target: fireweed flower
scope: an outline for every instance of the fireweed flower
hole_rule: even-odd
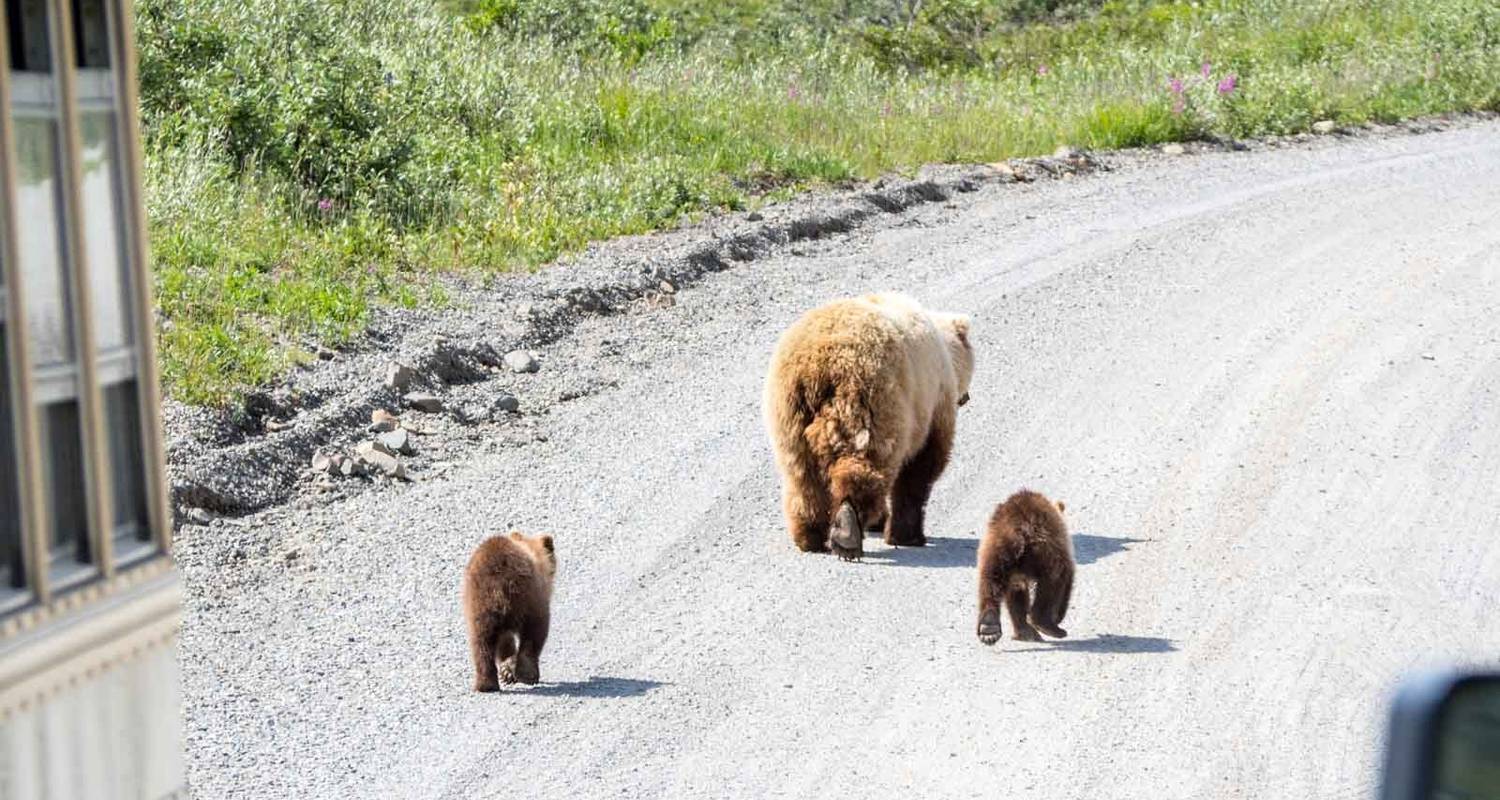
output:
[[[1212,62],[1204,61],[1200,68],[1200,74],[1205,80],[1210,78],[1212,69]]]
[[[794,83],[789,85],[787,91],[787,96],[789,100],[796,101],[800,96],[800,88]]]
[[[1050,70],[1048,66],[1045,63],[1038,66],[1036,72],[1038,76],[1045,76],[1049,74]]]
[[[1169,82],[1168,88],[1173,94],[1178,95],[1183,94],[1185,87],[1183,82],[1180,78],[1172,77]]]
[[[331,200],[327,198],[322,198],[317,202],[317,207],[320,212],[327,213],[332,209],[333,204]]]
[[[1232,73],[1219,81],[1217,88],[1218,93],[1222,95],[1228,95],[1234,92],[1237,87],[1237,76]]]

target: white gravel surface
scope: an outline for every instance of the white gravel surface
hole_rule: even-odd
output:
[[[719,273],[677,293],[675,306],[591,319],[538,352],[544,369],[600,388],[524,420],[535,436],[499,442],[417,482],[183,530],[179,551],[188,592],[182,641],[190,780],[198,797],[520,798],[667,797],[1370,798],[1390,686],[1411,668],[1438,663],[1497,663],[1500,636],[1500,123],[1486,122],[1430,135],[1325,140],[1292,149],[1136,159],[1104,175],[1022,185],[995,185]],[[764,367],[778,332],[803,310],[832,296],[888,287],[973,317],[979,365],[950,466],[929,504],[928,548],[891,550],[872,537],[860,565],[796,552],[786,535],[757,401]],[[982,647],[974,637],[976,535],[992,505],[1023,485],[1067,501],[1080,569],[1065,642]],[[560,566],[542,686],[474,695],[458,599],[460,569],[476,542],[509,526],[556,535]]]

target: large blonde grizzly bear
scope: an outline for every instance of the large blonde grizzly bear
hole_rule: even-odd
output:
[[[763,398],[765,419],[783,481],[784,510],[793,541],[802,551],[823,552],[830,546],[845,561],[862,557],[864,529],[874,521],[885,518],[885,542],[895,546],[925,545],[924,510],[933,484],[945,467],[951,451],[957,407],[965,402],[974,364],[967,316],[927,310],[907,295],[887,293],[833,301],[805,314],[783,334],[771,361]]]

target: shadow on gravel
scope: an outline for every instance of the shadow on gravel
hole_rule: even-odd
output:
[[[1148,540],[1125,537],[1112,537],[1083,534],[1073,534],[1075,563],[1080,566],[1094,563],[1109,556],[1130,549],[1130,545]]]
[[[886,548],[873,552],[867,549],[862,560],[866,563],[887,566],[931,568],[974,567],[976,560],[978,541],[973,539],[928,536],[927,546]],[[868,547],[873,542],[866,542]]]
[[[1102,634],[1090,639],[1068,639],[1049,641],[1046,646],[1031,647],[1013,652],[1071,651],[1078,652],[1130,654],[1133,653],[1163,653],[1174,652],[1178,650],[1173,641],[1165,638]]]
[[[575,681],[544,684],[533,687],[524,694],[543,696],[589,697],[596,698],[620,698],[641,696],[665,684],[657,681],[599,676],[592,676],[586,681]]]

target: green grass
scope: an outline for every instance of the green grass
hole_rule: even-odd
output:
[[[441,9],[416,0],[354,0],[325,6],[312,0],[144,0],[139,4],[150,224],[163,325],[162,350],[168,393],[190,403],[221,403],[274,378],[313,347],[357,335],[375,305],[442,303],[439,274],[485,275],[534,267],[594,240],[669,226],[706,211],[753,206],[765,195],[941,162],[982,162],[1049,152],[1061,144],[1107,149],[1219,134],[1239,137],[1299,131],[1324,118],[1353,123],[1500,106],[1500,8],[1489,0],[1205,0],[1197,3],[997,4],[950,0],[908,26],[875,3],[843,3],[863,16],[852,20],[829,3],[727,2],[711,15],[684,13],[702,4],[621,5],[592,0],[584,14],[559,14],[584,0],[458,2]],[[807,23],[786,36],[792,12]]]

